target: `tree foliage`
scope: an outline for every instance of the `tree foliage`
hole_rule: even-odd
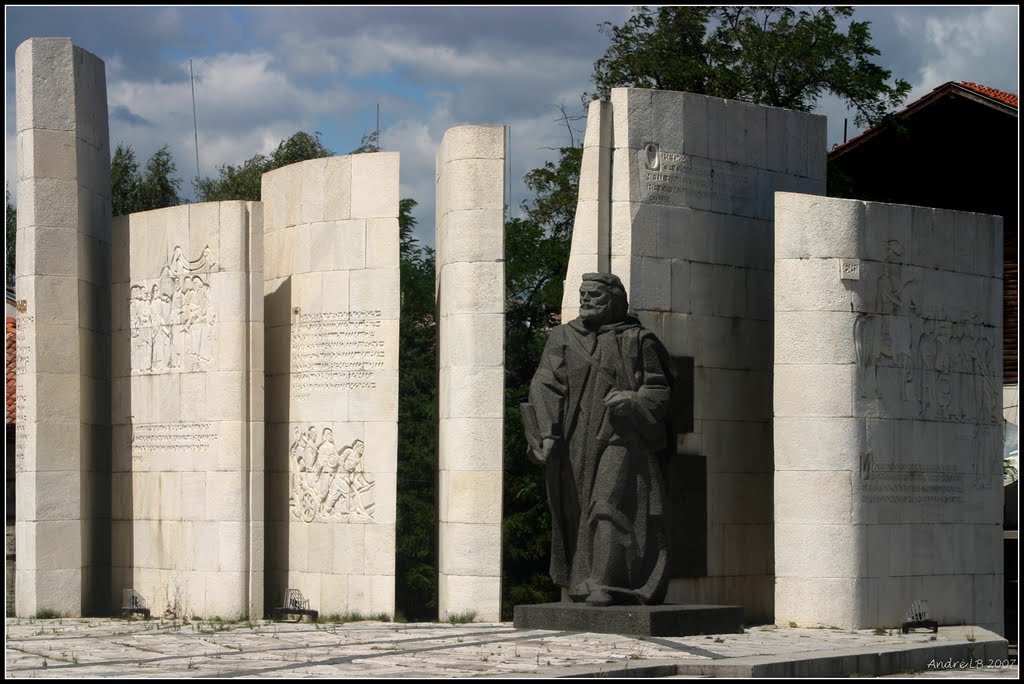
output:
[[[224,164],[219,169],[219,174],[217,178],[204,177],[193,182],[198,202],[239,200],[256,201],[261,200],[261,187],[263,174],[281,167],[306,160],[331,156],[332,152],[323,146],[319,139],[319,133],[311,134],[300,130],[286,140],[282,140],[274,151],[269,155],[257,154],[238,165]]]
[[[111,161],[111,182],[112,212],[114,216],[125,216],[138,210],[138,167],[133,149],[123,143],[118,143]]]
[[[147,162],[144,171],[140,174],[134,151],[130,145],[118,143],[111,161],[111,188],[112,210],[114,216],[122,216],[138,212],[178,205],[183,201],[179,194],[181,180],[175,177],[176,167],[167,145],[162,146]]]
[[[147,163],[138,188],[140,210],[145,211],[178,205],[182,202],[178,192],[182,181],[172,175],[176,172],[176,167],[166,144],[156,152]]]
[[[381,150],[379,143],[379,130],[374,130],[374,131],[364,134],[358,147],[349,153],[350,154],[371,153],[380,152]]]
[[[399,212],[401,309],[399,326],[400,348],[399,364],[398,507],[396,525],[396,604],[409,620],[429,620],[437,617],[437,507],[436,503],[437,403],[437,331],[434,315],[434,254],[432,249],[420,245],[414,234],[416,220],[411,213],[417,202],[406,197],[400,201]]]
[[[852,20],[854,8],[841,6],[798,10],[791,7],[763,6],[666,6],[655,8],[635,7],[631,17],[619,27],[607,21],[600,28],[612,42],[603,57],[595,62],[593,77],[596,92],[584,98],[608,98],[611,87],[636,87],[685,91],[809,112],[824,93],[836,95],[856,111],[856,124],[872,126],[879,123],[906,98],[911,85],[900,78],[889,84],[892,73],[869,60],[880,53],[872,44],[869,23]],[[849,20],[844,32],[838,24]]]

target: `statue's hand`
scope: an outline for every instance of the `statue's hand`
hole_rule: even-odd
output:
[[[547,437],[543,439],[540,452],[532,451],[534,459],[539,463],[546,463],[557,447],[557,440],[551,437]]]
[[[613,415],[620,416],[625,416],[635,412],[635,393],[627,391],[613,391],[606,396],[604,402]]]

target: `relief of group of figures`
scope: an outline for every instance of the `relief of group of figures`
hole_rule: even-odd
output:
[[[904,279],[899,265],[887,261],[878,280],[876,314],[860,314],[854,324],[860,397],[884,400],[879,373],[881,368],[895,368],[897,373],[898,400],[919,418],[968,422],[986,422],[994,417],[999,405],[999,380],[995,375],[996,348],[989,336],[980,326],[961,320],[956,321],[922,317],[917,285],[913,279]],[[902,245],[897,241],[889,241],[889,257],[902,255]]]
[[[131,338],[131,371],[150,373],[199,371],[208,369],[215,354],[215,309],[208,277],[216,264],[208,245],[196,260],[188,260],[180,247],[175,247],[173,254],[162,268],[158,280],[130,286],[129,315]]]
[[[358,438],[349,445],[339,448],[334,441],[333,430],[326,426],[319,431],[311,424],[304,433],[295,427],[295,436],[289,450],[290,461],[293,465],[289,504],[293,517],[309,523],[315,519],[363,522],[372,520],[375,503],[371,500],[375,482],[366,479],[363,460],[365,443]]]

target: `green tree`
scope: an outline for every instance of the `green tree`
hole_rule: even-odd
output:
[[[810,112],[822,94],[831,92],[856,111],[856,124],[872,126],[882,122],[907,96],[911,85],[900,78],[889,84],[892,73],[869,60],[880,53],[872,44],[869,23],[852,20],[854,8],[841,6],[799,10],[789,7],[763,6],[666,6],[655,8],[635,7],[632,16],[619,27],[607,21],[599,27],[612,41],[604,56],[595,62],[593,76],[596,92],[584,98],[607,98],[613,86],[679,90]],[[845,32],[838,25],[849,20]]]
[[[379,143],[379,130],[375,130],[363,135],[360,145],[356,149],[349,153],[350,154],[369,153],[380,152],[381,150]]]
[[[133,148],[122,143],[118,143],[111,161],[111,182],[112,212],[114,216],[124,216],[139,211],[139,200],[138,193],[139,187],[138,166]]]
[[[306,160],[331,156],[332,152],[323,146],[319,139],[319,133],[311,134],[300,130],[286,140],[281,141],[276,149],[269,156],[257,154],[237,166],[228,164],[220,166],[218,178],[205,177],[194,181],[194,186],[199,202],[236,200],[259,201],[261,197],[261,187],[263,174],[281,167]]]
[[[156,152],[148,161],[138,189],[140,209],[145,211],[179,205],[181,201],[178,192],[182,181],[178,178],[173,177],[176,167],[166,144]]]
[[[6,279],[8,284],[13,284],[15,281],[16,267],[16,241],[17,219],[16,209],[11,202],[11,195],[9,189],[9,185],[5,184],[6,204],[6,259],[5,263],[6,271]]]
[[[167,144],[157,150],[147,162],[144,170],[140,174],[133,147],[120,142],[115,149],[111,162],[111,190],[112,212],[114,216],[122,216],[138,212],[178,205],[183,201],[179,194],[181,180],[175,177],[176,167]]]

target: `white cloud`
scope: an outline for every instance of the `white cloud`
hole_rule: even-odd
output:
[[[434,224],[435,194],[435,185],[434,181],[436,152],[440,140],[427,124],[420,121],[404,120],[382,131],[382,137],[388,141],[387,149],[400,151],[400,198],[414,198],[418,203],[412,212],[418,223],[415,233],[422,244],[430,246],[434,244],[433,228]]]
[[[905,10],[896,14],[896,21],[905,39],[917,41],[924,58],[919,72],[912,82],[913,88],[908,102],[924,95],[947,81],[971,81],[1006,90],[1016,92],[1019,82],[1019,59],[1007,59],[1007,55],[1016,55],[1019,36],[1019,8],[1012,6],[978,7],[953,16],[916,17]]]
[[[312,130],[317,118],[328,112],[343,111],[352,98],[343,88],[325,91],[302,86],[286,72],[272,55],[262,52],[221,54],[193,60],[201,174],[214,175],[221,164],[237,164],[257,153],[270,153],[281,140],[300,130]],[[142,161],[165,143],[169,144],[181,176],[191,178],[195,172],[195,135],[193,126],[192,95],[188,77],[188,61],[177,64],[185,78],[175,82],[127,80],[111,80],[108,91],[109,110],[124,107],[153,125],[140,125],[116,116],[111,123],[111,144],[121,141],[131,144]]]

